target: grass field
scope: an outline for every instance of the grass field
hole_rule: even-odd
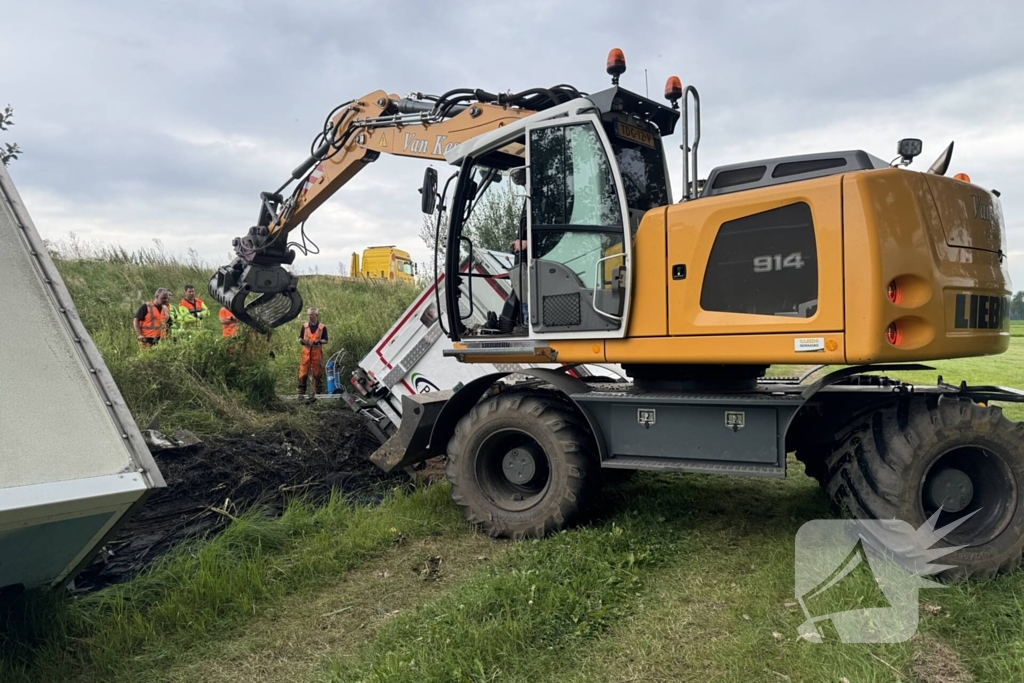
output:
[[[995,682],[1024,680],[1024,573],[922,592],[919,635],[907,643],[879,645],[813,644],[796,637],[804,617],[793,596],[794,534],[805,521],[834,516],[825,495],[793,459],[788,480],[771,481],[642,474],[628,483],[606,488],[600,510],[591,524],[538,541],[513,543],[482,538],[461,521],[443,484],[393,497],[375,508],[352,508],[339,499],[316,511],[296,502],[280,520],[247,517],[205,545],[183,549],[132,582],[80,598],[42,596],[6,616],[0,631],[0,681],[451,681],[455,682],[724,681],[841,681]],[[1010,351],[1001,357],[935,363],[944,379],[1024,387],[1024,327],[1016,325]],[[272,364],[275,381],[290,390],[283,357]],[[323,290],[321,309],[336,310],[339,295]],[[100,348],[131,350],[131,343],[107,341]],[[63,272],[91,278],[79,263]],[[98,296],[91,282],[78,295]],[[1015,407],[1006,413],[1024,419]],[[934,371],[920,377],[934,382]]]

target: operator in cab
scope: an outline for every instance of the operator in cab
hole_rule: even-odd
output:
[[[302,347],[298,383],[298,399],[302,399],[306,397],[308,377],[312,376],[314,387],[314,400],[316,393],[325,393],[325,377],[323,359],[323,348],[328,341],[328,332],[326,326],[320,323],[318,309],[310,308],[307,313],[309,319],[300,327],[299,340]]]
[[[168,289],[160,287],[156,291],[152,302],[143,303],[136,313],[132,323],[141,349],[146,350],[157,344],[160,340],[168,337],[170,332],[170,314],[168,307],[171,293]]]

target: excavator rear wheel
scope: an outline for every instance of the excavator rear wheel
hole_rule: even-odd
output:
[[[569,402],[550,392],[512,392],[489,398],[479,403],[460,420],[448,445],[448,461],[446,472],[453,500],[464,508],[467,520],[492,536],[517,539],[542,537],[578,521],[599,489],[601,475],[594,442],[582,417]]]
[[[1024,547],[1024,424],[1009,422],[998,407],[986,407],[965,399],[943,400],[916,398],[865,415],[842,437],[828,459],[829,482],[827,488],[834,501],[849,515],[862,519],[903,520],[918,529],[937,511],[936,529],[969,517],[934,546],[965,546],[933,562],[953,567],[938,574],[941,579],[955,583],[970,577],[990,577],[1019,568]],[[874,538],[875,546],[885,544]]]

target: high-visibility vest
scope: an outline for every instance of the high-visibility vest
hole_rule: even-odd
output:
[[[167,322],[169,314],[166,307],[157,305],[153,302],[146,302],[147,312],[140,324],[140,330],[143,337],[154,339],[161,339],[167,337]]]
[[[318,345],[313,347],[303,346],[301,361],[304,366],[312,362],[319,363],[322,358],[323,347]],[[302,324],[302,340],[315,342],[321,340],[325,327],[323,323],[319,324],[315,332],[311,331],[308,323]]]
[[[238,319],[226,308],[221,308],[219,312],[219,319],[222,326],[222,333],[224,337],[230,337],[236,334],[238,329]]]
[[[190,303],[187,299],[182,299],[179,304],[183,313],[189,314],[196,318],[203,318],[207,312],[207,310],[202,300],[196,297],[194,303]]]
[[[177,306],[172,307],[170,312],[173,324],[176,332],[188,330],[198,330],[201,326],[201,320],[207,315],[207,310],[201,300],[197,298],[193,304],[183,298]]]

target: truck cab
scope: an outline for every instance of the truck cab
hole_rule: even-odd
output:
[[[358,253],[352,252],[350,271],[351,276],[369,279],[411,283],[415,281],[416,267],[407,251],[399,249],[394,245],[372,246],[364,249],[361,261]]]

